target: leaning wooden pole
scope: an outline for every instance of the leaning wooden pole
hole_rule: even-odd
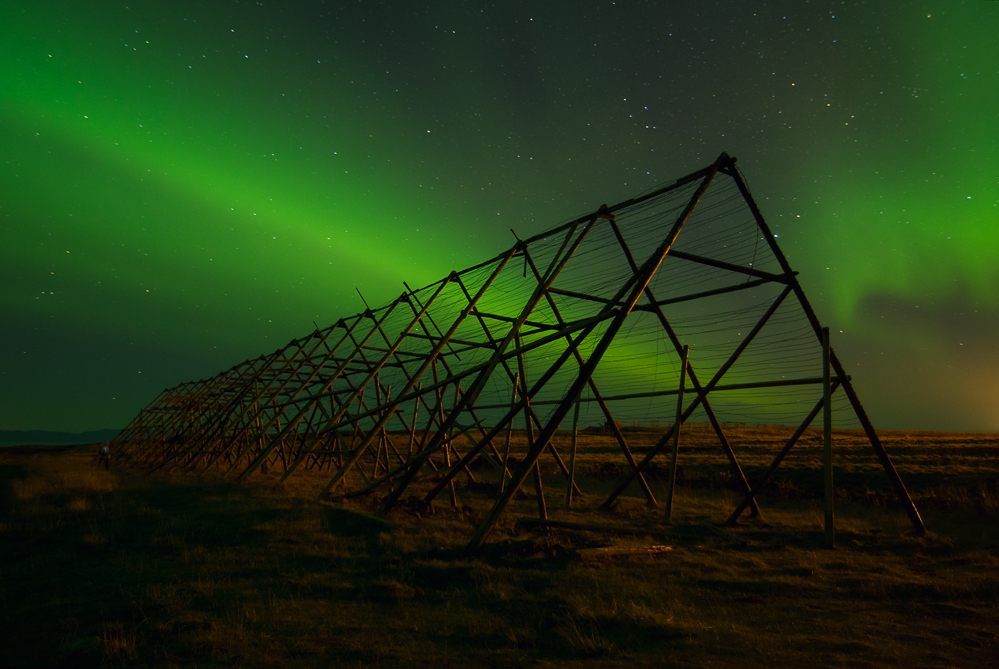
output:
[[[786,287],[754,327],[742,341],[726,362],[718,369],[708,383],[697,390],[697,394],[689,406],[685,409],[683,419],[687,419],[702,402],[757,335],[791,291],[791,287]],[[619,483],[600,507],[603,511],[610,509],[617,497],[621,495],[637,474],[641,472],[660,452],[672,440],[673,432],[678,426],[674,424],[647,453],[636,469],[634,470]]]
[[[497,494],[502,495],[509,471],[508,467],[511,445],[511,440],[514,422],[511,420],[508,425],[506,432],[504,453],[503,457],[501,478]],[[515,410],[519,388],[519,372],[514,378],[511,402],[511,411]]]
[[[788,440],[783,448],[775,457],[768,468],[753,485],[751,490],[733,512],[726,522],[727,526],[736,524],[740,515],[767,483],[782,461],[798,441],[801,436],[822,409],[824,401],[821,397],[813,408]],[[832,393],[838,387],[840,382],[837,378],[833,382]]]
[[[686,381],[686,374],[689,351],[689,347],[685,345],[682,350],[679,388],[677,396],[670,469],[667,492],[665,503],[665,521],[668,526],[671,522],[671,518],[675,486],[678,456],[679,439],[683,410],[683,400]]]
[[[573,499],[573,490],[575,483],[574,479],[577,444],[578,426],[581,396],[576,399],[573,417],[569,469],[569,479],[566,492],[566,499],[565,504],[566,508],[571,508]]]

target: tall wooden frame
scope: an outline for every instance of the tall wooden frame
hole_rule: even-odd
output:
[[[161,393],[113,442],[118,459],[154,468],[181,468],[193,472],[219,469],[245,477],[262,468],[277,468],[285,479],[304,469],[329,472],[323,495],[336,488],[350,497],[385,491],[379,510],[386,514],[419,477],[430,476],[435,482],[422,498],[427,505],[446,489],[455,503],[455,477],[475,478],[470,465],[485,457],[504,471],[497,498],[470,539],[470,548],[480,547],[529,475],[534,474],[540,515],[547,516],[538,461],[546,451],[574,491],[576,484],[553,439],[572,409],[595,403],[622,455],[626,473],[600,506],[610,508],[634,481],[650,505],[658,504],[644,473],[695,412],[702,412],[718,439],[743,498],[729,518],[732,523],[747,509],[758,515],[757,494],[834,392],[841,389],[916,531],[925,532],[923,523],[834,351],[828,349],[829,379],[813,374],[730,378],[756,339],[795,318],[804,326],[794,345],[822,355],[823,328],[732,159],[723,153],[714,163],[650,193],[589,214],[516,244],[496,257],[415,291],[409,288],[389,305],[360,313],[210,379],[185,383]],[[734,391],[806,387],[827,388],[761,477],[751,483],[745,475],[711,399]],[[612,376],[600,377],[598,370],[608,351],[631,345],[628,333],[640,319],[667,348],[662,357],[681,363],[679,388],[652,387],[621,393]],[[640,460],[636,459],[613,411],[629,401],[677,396],[679,416]],[[682,341],[691,321],[690,305],[735,305],[747,326],[727,351],[705,364],[694,341]],[[522,416],[530,444],[515,468],[508,468],[510,430]],[[757,300],[753,309],[744,304],[747,294]]]

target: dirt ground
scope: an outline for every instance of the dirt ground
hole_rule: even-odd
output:
[[[760,519],[745,513],[735,527],[723,523],[740,499],[727,460],[710,438],[693,428],[683,433],[672,525],[663,523],[664,470],[657,460],[647,479],[660,504],[652,507],[634,485],[610,512],[596,509],[624,470],[620,448],[609,435],[587,435],[575,462],[581,495],[566,509],[564,479],[549,456],[542,461],[546,505],[551,519],[602,526],[610,532],[530,527],[539,510],[530,480],[478,554],[464,552],[469,536],[493,501],[498,473],[483,462],[457,481],[453,506],[448,491],[427,508],[407,498],[384,518],[372,516],[383,493],[355,499],[317,500],[313,492],[329,478],[322,471],[280,482],[277,471],[241,482],[170,474],[146,475],[136,468],[98,471],[93,447],[0,449],[0,666],[562,666],[644,666],[989,667],[999,658],[999,435],[887,432],[883,439],[930,532],[916,536],[871,452],[855,432],[836,433],[836,548],[825,548],[817,458],[821,450],[817,433],[808,433],[759,498]],[[780,428],[733,428],[731,442],[750,480],[765,468],[782,442]],[[632,431],[627,440],[639,458],[655,435]],[[412,499],[433,482],[414,486]],[[567,458],[567,441],[555,444]]]

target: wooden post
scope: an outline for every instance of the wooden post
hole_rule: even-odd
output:
[[[822,331],[823,369],[823,396],[824,432],[823,465],[824,500],[825,540],[828,548],[835,548],[835,542],[832,455],[832,415],[831,392],[830,355],[829,327],[824,327]]]
[[[524,400],[525,433],[528,445],[534,444],[534,433],[532,419],[532,411],[530,405],[530,395],[528,391],[526,373],[523,356],[518,354],[518,376],[523,386],[521,390]],[[540,519],[547,520],[547,510],[540,470],[540,466],[536,460],[533,467],[533,477],[539,515]],[[519,333],[515,337],[515,344],[519,348],[521,344]]]
[[[376,430],[378,436],[376,446],[374,449],[375,455],[371,478],[374,479],[378,477],[379,469],[379,465],[381,461],[382,451],[385,445],[381,430]],[[375,377],[375,401],[376,405],[381,405],[381,398],[380,385],[377,381],[377,377]],[[365,407],[365,399],[366,389],[361,394],[359,398],[359,408]]]
[[[686,373],[689,351],[689,347],[685,345],[682,350],[680,380],[676,408],[670,471],[668,482],[668,488],[665,503],[665,521],[668,526],[671,522],[671,516],[675,486],[678,455],[678,448],[680,429],[682,419],[684,394],[686,379]]]
[[[566,494],[566,507],[571,509],[573,495],[574,481],[574,468],[577,446],[577,439],[578,425],[581,397],[581,393],[577,398],[574,410],[569,468],[569,479]]]
[[[539,518],[543,520],[548,520],[547,511],[540,471],[540,466],[536,460],[534,467],[534,484],[539,514]]]
[[[511,446],[511,440],[514,422],[512,419],[508,425],[505,442],[505,449],[502,464],[501,480],[498,489],[498,495],[502,495],[505,486],[506,478],[509,472],[508,468],[508,464]],[[516,373],[514,380],[511,402],[511,411],[517,402],[520,373]]]
[[[446,465],[449,471],[451,467],[451,453],[453,449],[452,443],[453,443],[454,430],[452,428],[447,431],[447,440],[445,446]],[[452,477],[449,484],[452,507],[457,508],[457,504],[454,480]],[[460,395],[460,381],[454,387],[454,394],[452,412],[456,409],[459,403]]]
[[[384,451],[385,461],[384,465],[387,472],[391,469],[391,464],[389,452],[390,442],[385,426],[383,425],[380,429],[380,437],[381,443],[380,450]],[[385,390],[385,405],[391,406],[392,387],[390,383]],[[391,446],[394,452],[396,450],[393,444]],[[393,409],[390,408],[387,410],[391,413]]]
[[[416,430],[417,429],[418,411],[421,399],[418,395],[414,400],[413,416],[411,424],[408,452],[408,457],[412,457]],[[418,391],[422,391],[422,382],[419,386]]]

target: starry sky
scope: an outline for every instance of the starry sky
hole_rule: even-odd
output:
[[[373,306],[462,268],[490,258],[525,237],[703,167],[725,151],[734,157],[824,324],[876,427],[999,432],[999,3],[990,0],[780,1],[401,2],[397,1],[9,0],[0,8],[0,429],[84,430],[122,427],[164,388],[212,375],[364,309],[358,289]]]

